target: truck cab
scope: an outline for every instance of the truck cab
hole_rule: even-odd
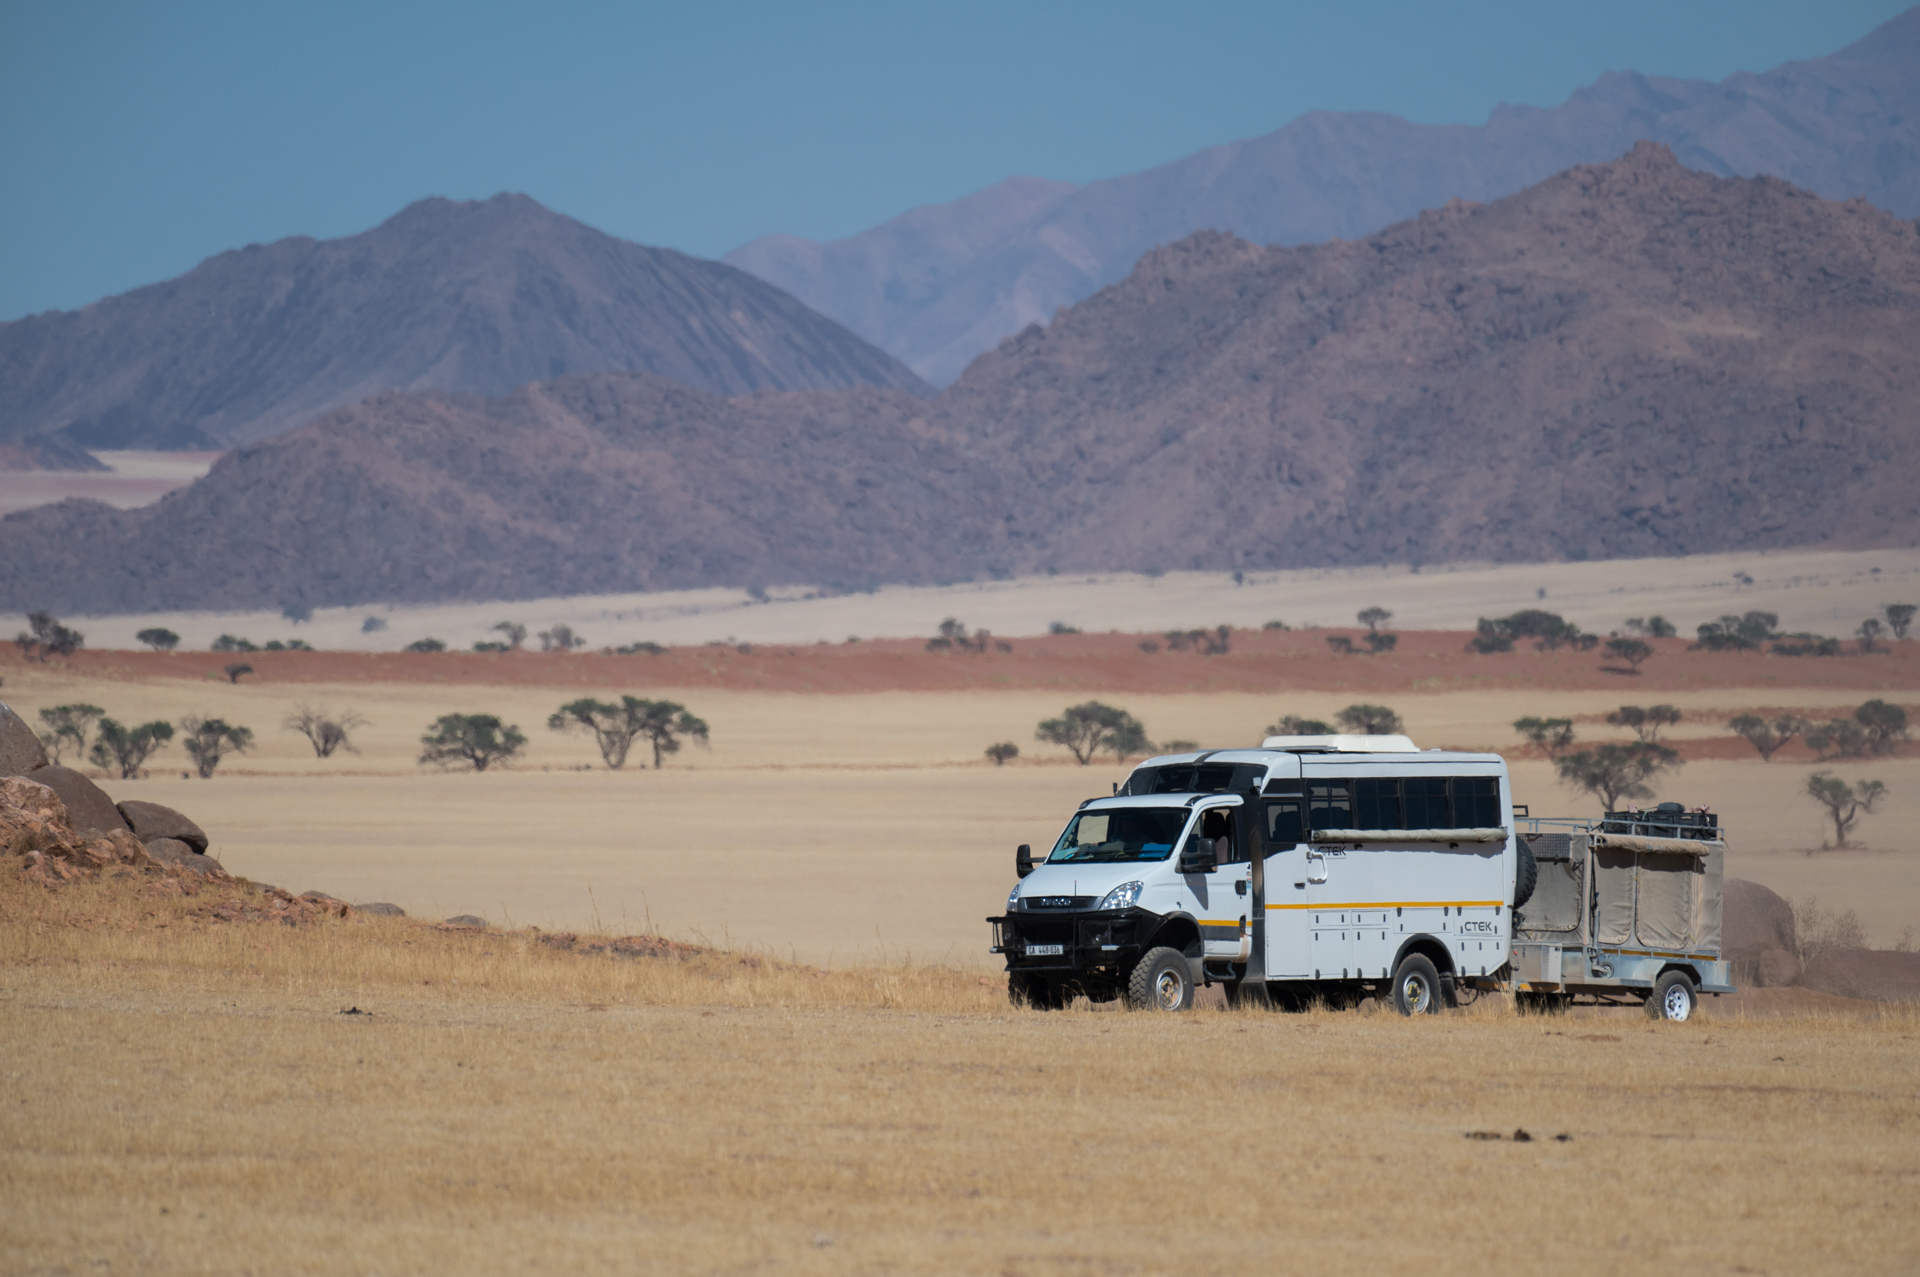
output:
[[[1051,849],[1038,858],[1023,846],[1005,915],[991,919],[994,951],[1005,957],[1015,1003],[1057,1009],[1075,995],[1171,1012],[1190,1008],[1198,989],[1218,983],[1231,1003],[1248,996],[1297,1007],[1315,999],[1346,1004],[1369,992],[1390,996],[1404,1013],[1431,1011],[1452,1001],[1461,982],[1498,983],[1509,964],[1516,869],[1524,852],[1515,842],[1507,764],[1498,755],[1419,749],[1405,736],[1268,737],[1259,748],[1159,756],[1140,764],[1112,796],[1082,802]]]

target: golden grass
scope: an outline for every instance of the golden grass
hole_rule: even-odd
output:
[[[1914,1012],[1747,1021],[1713,1013],[1685,1026],[1651,1025],[1633,1011],[1520,1021],[1496,1003],[1418,1021],[1368,1014],[1016,1012],[975,975],[913,967],[826,973],[723,954],[625,963],[547,949],[525,935],[467,935],[390,921],[347,919],[300,929],[194,923],[194,901],[137,902],[113,886],[48,892],[0,884],[0,1270],[37,1271],[426,1272],[1168,1273],[1216,1270],[1477,1273],[1549,1266],[1556,1272],[1904,1272],[1920,1260],[1911,1188],[1919,1168],[1913,1066]],[[1534,1141],[1470,1141],[1468,1132],[1518,1129]]]

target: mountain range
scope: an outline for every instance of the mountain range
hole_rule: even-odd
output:
[[[755,239],[722,259],[779,286],[897,357],[937,386],[952,382],[972,359],[1002,339],[1126,276],[1144,252],[1199,230],[1224,230],[1258,243],[1292,245],[1363,236],[1454,198],[1484,201],[1509,195],[1573,165],[1607,160],[1644,138],[1665,143],[1687,166],[1724,176],[1770,174],[1832,199],[1860,196],[1904,218],[1920,217],[1920,12],[1917,7],[1834,54],[1711,83],[1626,72],[1607,74],[1557,107],[1501,106],[1481,125],[1421,125],[1387,114],[1313,112],[1264,137],[1216,146],[1150,170],[1082,185],[1029,177],[1014,178],[950,203],[919,208],[849,238],[823,243],[781,234]]]
[[[720,396],[643,372],[565,375],[493,399],[438,391],[387,393],[226,455],[200,483],[138,511],[73,500],[0,519],[0,609],[89,612],[426,601],[716,585],[954,580],[1009,573],[1616,557],[1794,546],[1910,544],[1920,500],[1920,229],[1862,200],[1830,201],[1776,178],[1725,178],[1683,167],[1668,149],[1645,142],[1614,162],[1573,168],[1487,205],[1455,200],[1364,238],[1288,248],[1203,231],[1146,254],[1124,280],[998,344],[932,400],[883,387]]]
[[[296,237],[219,254],[184,275],[67,312],[51,312],[0,325],[0,445],[17,465],[92,465],[83,448],[226,448],[279,434],[339,406],[396,388],[494,394],[575,371],[646,370],[718,394],[878,385],[922,393],[928,388],[903,365],[772,285],[729,266],[615,239],[517,194],[480,201],[421,200],[365,233],[331,240]]]

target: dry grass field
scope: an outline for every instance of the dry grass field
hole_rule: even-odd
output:
[[[1920,1263],[1914,1011],[1829,1000],[1766,1015],[1715,1002],[1689,1025],[1653,1025],[1634,1011],[1519,1020],[1495,1001],[1415,1022],[1384,1014],[1013,1012],[995,979],[909,965],[829,972],[720,954],[624,962],[551,950],[527,934],[445,932],[402,921],[350,918],[295,930],[197,921],[191,901],[139,901],[110,886],[80,885],[56,894],[0,882],[0,1268],[8,1272],[494,1272],[1152,1274],[1220,1269],[1460,1274],[1550,1267],[1557,1273],[1907,1273]]]
[[[1884,780],[1892,795],[1854,831],[1865,850],[1806,855],[1831,834],[1803,790],[1811,756],[1797,747],[1765,765],[1723,726],[1747,708],[1837,714],[1874,694],[1919,707],[1920,643],[1903,644],[1898,655],[1816,661],[1669,653],[1672,683],[1578,684],[1564,654],[1522,653],[1427,681],[1407,675],[1407,664],[1458,670],[1459,639],[1409,634],[1401,667],[1359,659],[1246,655],[1240,675],[1258,690],[1134,691],[1027,685],[945,691],[877,690],[838,695],[756,690],[748,657],[700,687],[611,682],[649,669],[592,658],[520,660],[513,683],[434,682],[435,658],[363,658],[270,654],[341,671],[340,661],[378,661],[385,676],[362,682],[295,681],[264,667],[257,682],[155,676],[125,653],[94,653],[70,666],[3,660],[6,698],[31,720],[39,706],[90,701],[127,723],[205,713],[254,727],[257,750],[229,759],[213,781],[184,780],[178,745],[155,757],[149,779],[106,782],[115,798],[147,798],[189,811],[213,834],[216,851],[232,872],[299,891],[317,888],[353,901],[388,900],[429,918],[474,913],[501,922],[573,929],[619,923],[826,964],[914,959],[989,970],[984,918],[1004,900],[1016,843],[1050,844],[1073,805],[1124,778],[1127,769],[1105,756],[1088,768],[1032,738],[1034,723],[1091,694],[1129,708],[1157,739],[1249,745],[1284,712],[1325,718],[1358,699],[1392,704],[1419,744],[1502,749],[1513,755],[1516,797],[1538,814],[1596,814],[1594,800],[1558,784],[1548,763],[1523,757],[1510,722],[1528,713],[1575,716],[1582,740],[1625,739],[1603,716],[1624,701],[1671,700],[1689,716],[1671,735],[1691,759],[1662,794],[1722,811],[1734,833],[1729,872],[1860,914],[1874,943],[1889,945],[1920,920],[1920,863],[1909,831],[1920,826],[1920,757],[1835,763],[1839,775]],[[712,748],[688,747],[657,773],[637,754],[624,772],[608,773],[588,739],[548,731],[545,718],[566,699],[625,691],[683,701],[712,725]],[[420,733],[440,713],[495,712],[532,738],[516,768],[477,775],[424,771],[415,763]],[[299,702],[357,709],[371,722],[357,737],[361,752],[321,760],[279,721]],[[960,659],[903,651],[870,655],[864,680],[912,686]],[[1023,757],[997,769],[981,753],[997,740],[1020,743]],[[1181,656],[1186,667],[1207,678],[1208,658]],[[1843,685],[1793,686],[1819,675]]]

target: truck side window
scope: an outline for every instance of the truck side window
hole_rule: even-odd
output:
[[[1354,828],[1387,830],[1403,828],[1398,778],[1367,777],[1354,781]]]
[[[1309,823],[1312,830],[1354,828],[1350,794],[1350,781],[1343,779],[1333,780],[1311,780],[1306,782],[1309,812]]]
[[[1462,777],[1451,780],[1455,828],[1495,828],[1505,825],[1500,808],[1497,777]]]
[[[1216,861],[1222,864],[1235,862],[1240,859],[1235,847],[1232,832],[1231,818],[1227,810],[1215,808],[1202,814],[1199,832],[1201,838],[1212,843]]]
[[[1443,829],[1455,827],[1449,810],[1447,778],[1438,777],[1404,778],[1401,783],[1406,829]]]
[[[1304,841],[1301,816],[1301,804],[1298,800],[1267,803],[1267,831],[1265,842],[1269,852],[1293,847]]]

